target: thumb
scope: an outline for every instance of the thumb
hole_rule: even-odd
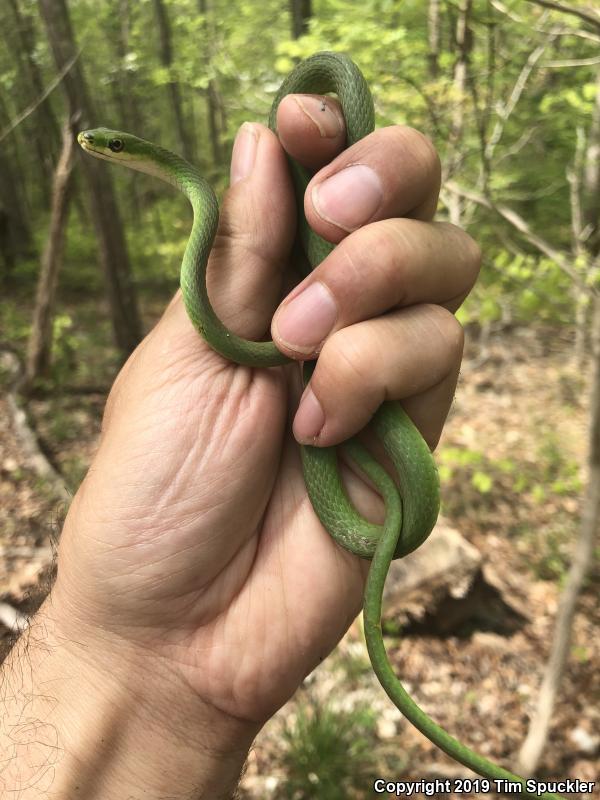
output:
[[[209,296],[216,313],[225,325],[238,335],[252,339],[260,339],[269,329],[273,313],[280,300],[284,269],[289,259],[295,233],[295,205],[293,189],[284,152],[276,136],[266,127],[257,123],[244,123],[237,134],[232,154],[230,187],[223,200],[218,229],[208,265],[207,278]]]

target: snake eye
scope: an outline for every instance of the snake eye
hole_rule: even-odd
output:
[[[108,141],[108,146],[111,151],[117,153],[123,150],[124,145],[122,139],[112,139]]]

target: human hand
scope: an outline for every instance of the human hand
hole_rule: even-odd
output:
[[[82,645],[102,672],[136,667],[159,695],[153,674],[177,692],[189,709],[187,725],[208,706],[219,717],[253,731],[292,695],[304,676],[331,651],[360,608],[367,563],[340,548],[320,526],[305,492],[296,439],[322,445],[336,444],[362,429],[381,402],[399,398],[430,446],[435,446],[454,393],[462,351],[462,332],[453,315],[472,286],[479,267],[479,250],[467,235],[446,223],[432,223],[439,189],[439,163],[431,144],[416,131],[402,127],[382,128],[344,152],[343,118],[336,102],[287,97],[280,106],[277,128],[288,152],[316,172],[306,194],[305,213],[315,231],[340,246],[273,311],[292,276],[289,254],[293,238],[295,209],[283,148],[270,131],[259,124],[244,125],[233,149],[232,186],[226,197],[208,271],[209,291],[217,314],[234,333],[253,339],[263,337],[272,321],[272,336],[285,353],[299,360],[320,353],[316,370],[295,417],[292,434],[285,428],[288,409],[294,414],[301,391],[297,366],[262,371],[227,363],[207,346],[189,323],[179,295],[123,368],[109,396],[98,453],[71,507],[61,541],[58,578],[52,594],[52,616],[61,640]],[[382,519],[381,501],[352,469],[342,468],[352,497],[364,515]]]

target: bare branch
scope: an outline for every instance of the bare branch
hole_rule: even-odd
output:
[[[539,131],[539,125],[533,125],[532,127],[525,130],[523,132],[517,141],[510,147],[503,151],[501,155],[496,158],[496,166],[504,161],[513,157],[519,153],[522,149],[528,145],[531,140]]]
[[[573,246],[573,250],[575,257],[581,255],[583,251],[584,233],[584,225],[582,208],[581,203],[581,177],[583,168],[585,149],[585,134],[582,127],[578,126],[576,130],[576,146],[573,164],[567,168],[567,178],[570,188],[571,220],[572,226]]]
[[[447,137],[447,132],[442,130],[440,123],[440,117],[437,111],[435,103],[423,89],[420,83],[406,75],[402,75],[398,78],[403,81],[411,87],[422,99],[426,106],[428,115],[434,132],[437,138],[443,139]]]
[[[563,252],[557,249],[547,241],[531,230],[525,220],[515,211],[505,206],[495,204],[492,200],[477,192],[462,188],[453,181],[446,181],[445,189],[455,194],[490,210],[494,211],[501,217],[519,231],[524,238],[539,251],[553,261],[570,277],[580,290],[598,295],[598,290],[585,285],[580,276],[572,267],[569,261]]]
[[[583,9],[567,6],[553,0],[526,0],[528,2],[563,13],[575,16],[587,23],[592,25],[600,31],[600,17],[590,11]]]
[[[600,56],[577,59],[571,59],[547,61],[542,63],[541,66],[545,68],[558,68],[565,67],[588,66],[600,64]]]
[[[493,155],[496,146],[499,142],[503,133],[505,125],[520,99],[526,84],[535,66],[540,59],[548,45],[552,43],[555,37],[549,36],[547,40],[534,49],[530,54],[522,68],[509,97],[506,102],[500,109],[498,115],[498,119],[485,149],[485,155],[488,162]]]
[[[543,29],[537,26],[533,26],[509,8],[500,0],[490,0],[493,7],[498,11],[514,21],[520,24],[526,25],[529,30],[535,32],[558,36],[575,36],[600,43],[600,36],[596,34],[586,30],[569,27],[553,27],[549,29]]]
[[[0,143],[43,103],[52,92],[60,83],[81,55],[82,49],[81,47],[75,54],[62,68],[58,74],[51,82],[37,99],[31,104],[12,121],[9,124],[0,134]]]

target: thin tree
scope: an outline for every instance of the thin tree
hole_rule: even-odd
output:
[[[7,283],[19,258],[29,255],[32,249],[31,225],[27,206],[22,189],[22,182],[18,179],[19,173],[18,165],[15,164],[15,151],[14,147],[0,146],[0,265],[2,269],[0,279],[1,283]],[[9,127],[9,121],[4,104],[0,95],[0,128]]]
[[[519,753],[518,771],[525,776],[535,773],[546,744],[557,694],[569,654],[573,620],[576,610],[577,602],[593,559],[600,526],[600,299],[596,298],[594,304],[592,345],[593,375],[590,395],[591,409],[589,432],[588,481],[584,499],[580,530],[572,562],[560,600],[550,655],[545,670],[534,713],[531,719],[527,736]]]
[[[576,220],[571,229],[578,240],[569,250],[557,247],[533,230],[517,212],[496,202],[490,197],[463,188],[452,182],[446,183],[445,190],[494,211],[534,248],[557,264],[573,281],[578,291],[587,294],[592,303],[592,381],[590,389],[590,413],[588,455],[588,481],[584,498],[579,533],[572,561],[560,600],[551,647],[534,713],[531,719],[527,736],[520,751],[517,772],[527,776],[536,772],[547,740],[556,699],[568,658],[574,617],[578,599],[591,566],[600,528],[600,294],[588,278],[600,271],[600,217],[594,209],[600,186],[600,169],[598,163],[600,156],[600,98],[596,104],[587,139],[588,145],[585,159],[585,181],[576,181],[576,186],[584,186],[581,196],[571,203],[571,211],[587,221],[584,233]],[[575,246],[585,263],[582,270],[573,266],[572,254]],[[579,159],[576,153],[573,171],[577,168]]]
[[[116,344],[124,356],[133,350],[141,338],[141,326],[124,235],[110,172],[95,159],[88,158],[80,160],[88,189],[102,266],[104,273]],[[39,6],[58,71],[74,57],[76,47],[66,0],[38,0]],[[88,125],[95,117],[79,60],[66,74],[62,83],[69,103],[71,117],[81,114],[82,126]]]
[[[58,153],[60,137],[60,127],[53,112],[49,97],[44,97],[37,109],[37,118],[34,125],[29,126],[27,137],[33,139],[36,149],[40,166],[39,182],[45,191],[45,199],[47,200],[50,187],[49,175]],[[26,77],[30,88],[29,94],[31,98],[44,96],[44,84],[40,68],[34,57],[35,49],[35,34],[31,18],[21,10],[18,0],[8,0],[15,24],[16,36],[19,46],[15,51],[20,61],[21,70]]]
[[[20,387],[22,392],[27,393],[37,378],[44,374],[48,367],[52,343],[52,324],[57,281],[58,274],[62,260],[72,187],[72,174],[75,150],[75,120],[67,120],[63,128],[63,140],[62,151],[54,173],[51,212],[49,232],[41,262],[36,298],[31,330],[28,344],[24,383]]]
[[[167,12],[163,0],[153,0],[155,15],[158,27],[161,63],[170,76],[166,83],[179,141],[179,147],[183,156],[189,161],[193,161],[193,150],[184,119],[183,108],[179,83],[171,75],[173,60],[173,51],[171,39],[171,28]]]
[[[455,100],[452,115],[450,140],[452,148],[446,163],[447,174],[452,175],[456,170],[462,158],[461,147],[464,131],[465,108],[467,97],[466,92],[470,51],[472,46],[472,38],[470,28],[470,17],[472,9],[472,0],[459,0],[456,27],[456,34],[457,56],[454,67],[454,84]],[[461,202],[458,196],[452,194],[448,210],[450,221],[456,225],[461,225]]]
[[[312,16],[312,4],[311,0],[289,0],[291,23],[292,38],[297,39],[308,32],[309,26],[309,22]]]
[[[428,60],[429,74],[432,79],[437,79],[439,72],[440,36],[440,0],[429,0],[428,7]]]
[[[525,740],[519,754],[519,766],[523,774],[530,775],[536,771],[547,739],[556,698],[569,653],[572,627],[578,599],[593,559],[600,526],[600,296],[594,295],[592,299],[592,383],[590,391],[590,412],[588,458],[588,481],[584,502],[579,535],[573,559],[560,600],[551,651],[545,670],[535,711]],[[581,201],[572,202],[572,210],[581,214],[585,229],[579,224],[573,225],[573,232],[578,241],[573,249],[583,254],[587,251],[590,272],[600,269],[600,204],[598,198],[600,191],[600,69],[597,75],[598,90],[588,137],[588,144],[585,162],[585,176]]]
[[[210,137],[213,159],[216,166],[223,163],[223,150],[221,138],[224,127],[224,108],[217,81],[213,75],[213,59],[215,35],[214,25],[212,21],[212,10],[207,0],[199,0],[198,5],[199,11],[202,18],[202,27],[204,39],[203,56],[204,67],[207,74],[207,84],[205,94]]]
[[[507,102],[500,106],[497,121],[491,134],[483,144],[481,173],[476,189],[466,189],[451,181],[445,183],[444,194],[453,194],[493,211],[532,247],[554,262],[571,278],[575,297],[586,299],[577,309],[578,343],[584,343],[583,329],[588,316],[579,312],[591,303],[592,310],[592,356],[588,458],[588,479],[583,504],[579,532],[571,565],[560,600],[550,652],[527,735],[519,754],[517,772],[528,776],[536,772],[548,737],[555,702],[568,659],[574,617],[579,596],[592,563],[600,526],[600,293],[596,287],[600,266],[600,90],[596,95],[594,110],[587,134],[580,128],[576,130],[573,164],[567,168],[571,202],[571,242],[568,248],[557,246],[534,230],[515,210],[497,202],[490,193],[489,177],[493,169],[495,152],[507,122],[517,106],[529,78],[548,45],[564,33],[600,42],[595,32],[570,27],[566,29],[545,25],[534,30],[545,34],[545,40],[532,51],[521,71]],[[551,0],[528,0],[537,5],[577,17],[600,33],[600,16]],[[574,59],[547,62],[546,66],[561,68],[594,64],[596,60]],[[512,149],[516,153],[528,139],[525,135]],[[505,7],[493,4],[504,13],[512,15]],[[600,69],[596,81],[600,87]]]

